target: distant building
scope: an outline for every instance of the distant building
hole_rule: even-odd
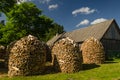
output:
[[[81,45],[84,41],[90,37],[93,37],[97,39],[102,42],[103,45],[106,53],[106,55],[111,55],[111,53],[116,52],[120,52],[120,30],[118,25],[114,19],[110,20],[96,24],[92,25],[88,27],[83,28],[76,30],[72,30],[74,31],[64,33],[57,36],[55,36],[50,40],[46,43],[51,46],[58,40],[63,37],[68,37],[72,39],[76,42],[79,43],[80,47]]]

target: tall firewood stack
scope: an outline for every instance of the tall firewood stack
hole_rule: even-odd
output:
[[[44,69],[46,58],[46,50],[44,45],[43,42],[40,41],[35,37],[31,35],[24,37],[17,41],[12,43],[8,50],[9,54],[8,69],[9,69],[8,74],[9,77],[16,76],[23,76],[34,75],[42,73]]]
[[[5,48],[3,45],[0,45],[0,59],[4,59],[6,53]]]
[[[104,49],[101,42],[96,39],[92,37],[88,38],[90,39],[85,40],[81,46],[81,49],[83,57],[83,63],[91,64],[96,63],[94,64],[99,64],[104,63],[105,58],[105,54]]]
[[[52,49],[52,60],[53,58],[52,62],[54,67],[56,71],[59,71],[65,73],[72,73],[77,72],[82,69],[82,56],[79,50],[79,47],[77,43],[76,43],[72,40],[67,37],[68,38],[64,38],[60,40],[55,43]]]

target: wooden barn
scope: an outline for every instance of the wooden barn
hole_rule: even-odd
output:
[[[64,33],[53,37],[52,39],[47,42],[47,44],[51,46],[58,40],[63,37],[68,37],[72,39],[76,42],[79,43],[80,47],[81,45],[84,41],[85,40],[89,38],[89,37],[93,37],[101,41],[103,45],[105,50],[106,56],[111,56],[112,54],[110,53],[119,53],[120,51],[120,31],[119,27],[114,19],[113,19],[111,20],[110,20],[96,24],[83,28],[78,29],[76,30],[72,30],[74,31]]]

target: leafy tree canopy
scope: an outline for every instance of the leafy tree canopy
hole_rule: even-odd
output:
[[[63,32],[63,26],[59,25],[56,23],[51,19],[44,15],[42,15],[42,11],[36,7],[37,6],[32,3],[24,2],[26,3],[22,3],[18,5],[16,4],[17,5],[13,4],[15,5],[9,8],[11,9],[10,11],[6,11],[7,21],[8,21],[4,27],[0,27],[0,34],[1,38],[0,40],[0,44],[7,45],[11,42],[20,38],[29,34],[31,34],[35,36],[44,41],[46,41],[53,37],[57,32],[59,34]],[[6,5],[5,9],[5,11],[7,7],[8,8]],[[4,11],[4,8],[3,9]]]
[[[0,11],[5,13],[5,14],[11,10],[12,7],[13,9],[14,4],[15,6],[16,0],[0,0]]]

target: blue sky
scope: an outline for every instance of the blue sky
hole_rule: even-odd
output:
[[[120,24],[120,9],[119,11],[120,5],[120,0],[28,0],[26,1],[31,1],[35,3],[36,4],[38,8],[42,9],[43,13],[44,14],[51,18],[56,22],[61,25],[63,25],[65,30],[68,31],[74,30],[77,29],[88,26],[92,24],[94,24],[107,20],[112,19],[114,18],[117,22],[119,26]]]

